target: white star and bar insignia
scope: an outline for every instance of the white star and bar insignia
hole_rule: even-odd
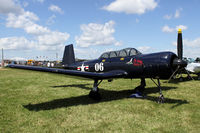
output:
[[[83,63],[82,66],[78,66],[77,69],[77,70],[85,72],[83,71],[89,71],[89,66],[87,64],[86,67]]]

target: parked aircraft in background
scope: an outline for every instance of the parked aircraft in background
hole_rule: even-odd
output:
[[[187,67],[185,69],[191,73],[196,74],[197,75],[199,80],[200,80],[200,63],[192,62],[193,63],[188,63]]]

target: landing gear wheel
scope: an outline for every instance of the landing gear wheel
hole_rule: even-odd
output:
[[[158,103],[164,103],[165,100],[163,95],[160,95],[158,98]]]
[[[189,76],[187,76],[188,81],[189,80],[191,80],[193,79]]]
[[[144,86],[143,88],[140,84],[140,86],[137,86],[133,91],[134,93],[141,92],[144,90]]]
[[[92,91],[90,91],[89,96],[91,99],[96,100],[101,100],[101,96],[98,92]]]
[[[180,81],[182,82],[184,80],[183,77],[180,77],[179,80]]]

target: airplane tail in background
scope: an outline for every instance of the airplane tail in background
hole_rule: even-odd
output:
[[[67,66],[71,64],[75,63],[75,58],[73,44],[72,44],[65,46],[65,48],[63,56],[62,65]]]

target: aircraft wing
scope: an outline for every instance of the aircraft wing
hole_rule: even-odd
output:
[[[48,72],[60,74],[75,76],[86,78],[93,79],[99,79],[97,80],[105,79],[122,78],[126,76],[127,76],[127,72],[122,70],[115,70],[107,72],[102,73],[90,72],[85,72],[74,70],[60,69],[54,68],[40,67],[36,66],[32,66],[20,65],[11,64],[6,67],[14,68],[23,69],[38,71],[47,72]]]

